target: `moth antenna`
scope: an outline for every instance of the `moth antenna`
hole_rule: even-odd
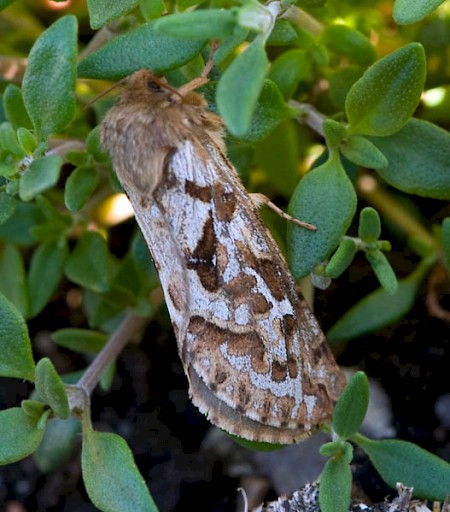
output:
[[[125,82],[127,78],[126,77],[116,82],[108,88],[99,94],[92,100],[85,105],[84,110],[88,109],[89,108],[98,100],[113,90],[117,87]]]
[[[219,45],[219,40],[215,40],[211,42],[211,47],[208,59],[202,72],[200,77],[196,78],[185,84],[178,89],[178,93],[182,96],[184,96],[188,93],[200,87],[208,82],[209,80],[207,76],[211,70],[214,64],[213,60],[214,54],[217,49]]]

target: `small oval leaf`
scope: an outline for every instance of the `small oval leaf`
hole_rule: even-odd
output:
[[[0,192],[0,224],[6,222],[14,213],[15,209],[17,205],[17,200],[11,195],[6,192]]]
[[[327,334],[328,341],[347,340],[352,339],[375,331],[393,323],[403,317],[413,306],[417,290],[428,269],[428,265],[422,264],[411,275],[406,278],[399,280],[397,292],[393,295],[388,294],[384,288],[379,288],[365,297],[346,312],[332,327]]]
[[[54,366],[48,358],[43,358],[37,363],[35,373],[35,380],[36,390],[43,401],[49,405],[56,415],[62,419],[67,419],[70,414],[70,410],[67,396],[64,385]]]
[[[331,258],[325,269],[325,275],[330,278],[335,279],[341,275],[350,265],[357,251],[357,246],[354,240],[346,238],[340,244],[338,248]]]
[[[291,98],[295,91],[300,81],[305,80],[310,77],[312,70],[312,64],[310,55],[306,50],[294,49],[285,52],[275,59],[270,68],[268,78],[277,84],[285,99]]]
[[[360,427],[363,421],[367,411],[369,399],[369,392],[368,379],[364,372],[361,371],[354,374],[347,384],[336,405],[333,415],[333,429],[341,438],[348,439],[356,433]]]
[[[3,293],[8,300],[17,308],[19,312],[24,318],[28,318],[29,312],[29,295],[26,282],[25,266],[22,254],[15,245],[9,244],[5,244],[0,249],[0,293]]]
[[[154,27],[156,32],[168,36],[181,39],[192,39],[196,40],[215,39],[220,39],[233,35],[236,27],[237,19],[237,9],[212,9],[197,10],[189,12],[178,13],[163,17],[155,21]]]
[[[24,412],[22,408],[18,407],[0,411],[0,438],[2,441],[0,444],[0,465],[10,464],[26,457],[35,451],[39,445],[44,435],[44,430],[37,427],[37,420]]]
[[[68,252],[67,245],[58,241],[50,241],[39,246],[35,251],[31,259],[28,279],[29,285],[30,307],[30,316],[36,316],[45,307],[60,283],[63,273],[63,268]]]
[[[299,183],[291,199],[289,210],[291,215],[303,221],[311,223],[317,227],[317,231],[311,231],[288,224],[288,238],[287,238],[290,267],[296,279],[308,275],[316,265],[325,260],[338,245],[349,226],[356,210],[356,194],[353,186],[338,159],[328,160],[329,161],[319,167],[310,171]]]
[[[370,139],[377,148],[384,154],[388,161],[388,165],[384,168],[377,168],[377,173],[388,183],[399,190],[409,193],[436,199],[450,199],[450,133],[443,129],[427,121],[413,118],[399,131],[388,137],[375,137]]]
[[[431,453],[414,444],[399,440],[372,440],[358,434],[354,440],[368,455],[372,463],[381,476],[394,489],[397,483],[401,481],[403,485],[414,488],[414,496],[418,498],[439,501],[444,501],[448,495],[450,487],[450,464]]]
[[[75,112],[75,94],[77,43],[77,17],[69,15],[59,19],[55,22],[37,39],[30,52],[22,86],[24,103],[35,128],[40,141],[44,140],[51,134],[62,130],[72,119]]]
[[[122,0],[118,2],[110,2],[110,0],[87,0],[90,23],[91,28],[95,30],[100,28],[104,25],[126,14],[137,6],[140,0]]]
[[[446,217],[442,223],[442,239],[443,255],[445,264],[448,270],[450,267],[450,217]]]
[[[64,271],[68,278],[73,282],[99,293],[105,292],[109,289],[110,271],[110,255],[105,241],[98,233],[92,232],[86,232],[78,242],[75,248],[66,262]]]
[[[75,212],[81,209],[86,203],[99,184],[99,176],[96,170],[92,167],[79,167],[73,171],[67,180],[65,185],[64,202],[69,211]]]
[[[34,380],[35,372],[35,365],[31,349],[31,345],[26,324],[23,318],[13,305],[0,293],[0,349],[2,356],[0,359],[0,376],[7,377],[15,377],[32,381]]]
[[[380,217],[378,213],[374,208],[370,207],[366,207],[360,212],[360,217],[358,229],[358,235],[361,240],[366,243],[372,243],[376,242],[379,238],[381,234],[381,224]]]
[[[366,257],[375,273],[380,283],[389,295],[394,295],[398,289],[398,282],[395,273],[385,255],[381,250],[375,249],[366,251]]]
[[[345,110],[349,124],[349,133],[361,135],[388,136],[402,128],[411,116],[419,103],[426,75],[426,64],[424,48],[418,43],[410,43],[379,60],[367,70],[361,78],[351,88],[346,99]]]
[[[86,431],[83,436],[82,457],[82,470],[83,480],[89,497],[95,506],[104,512],[159,512],[134,461],[131,451],[125,441],[118,435],[110,433],[100,433],[92,431]]]
[[[84,329],[66,328],[54,332],[51,336],[53,341],[57,344],[72,351],[84,353],[98,353],[104,346],[108,340],[108,336],[101,332]]]
[[[25,107],[21,89],[17,86],[13,84],[9,84],[6,88],[3,95],[3,106],[7,120],[17,129],[21,126],[32,130],[33,126]]]
[[[341,24],[333,24],[328,26],[321,32],[320,36],[321,40],[330,51],[349,58],[353,62],[362,66],[366,66],[372,63],[376,57],[376,52],[369,39],[360,32],[348,26]]]
[[[65,420],[58,418],[53,418],[48,421],[45,431],[43,439],[33,456],[35,462],[39,470],[44,473],[49,473],[59,468],[69,457],[72,451],[80,430],[80,423],[77,419],[69,418]]]
[[[341,152],[347,159],[360,166],[371,169],[383,169],[387,167],[388,161],[384,154],[371,142],[367,138],[360,136],[351,136],[342,142],[340,148]]]
[[[191,41],[181,40],[159,34],[154,30],[154,22],[149,22],[123,35],[117,37],[97,51],[89,55],[79,63],[78,70],[79,77],[87,78],[118,80],[140,69],[145,68],[151,69],[156,74],[180,67],[198,55],[205,44],[205,41]]]
[[[319,504],[321,512],[348,512],[350,504],[352,475],[349,463],[343,458],[333,458],[328,460],[320,476],[319,495]]]
[[[237,137],[245,135],[250,128],[252,118],[269,66],[269,62],[265,51],[263,41],[257,37],[230,65],[223,74],[217,88],[217,104],[218,110],[230,132]]]
[[[394,20],[400,25],[415,23],[421,20],[440,6],[445,0],[396,0],[394,4],[393,15]]]
[[[50,155],[34,160],[25,173],[21,176],[19,186],[19,196],[24,201],[28,201],[32,199],[37,195],[54,186],[58,181],[63,160],[60,156],[54,155]]]

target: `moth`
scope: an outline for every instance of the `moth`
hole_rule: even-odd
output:
[[[206,81],[203,76],[176,90],[147,70],[140,70],[130,76],[118,101],[107,113],[101,126],[101,142],[110,154],[113,166],[132,204],[137,222],[147,243],[157,269],[177,341],[179,354],[189,382],[190,395],[193,402],[214,424],[232,434],[252,440],[286,444],[301,440],[331,418],[333,407],[344,385],[344,380],[314,316],[298,294],[284,258],[258,213],[258,206],[245,189],[232,165],[225,156],[224,129],[220,117],[208,110],[204,97],[193,90]]]

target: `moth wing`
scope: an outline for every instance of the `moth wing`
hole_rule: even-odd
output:
[[[181,253],[179,259],[185,269],[161,279],[178,339],[180,354],[190,381],[193,402],[216,424],[236,435],[278,443],[288,443],[302,438],[331,417],[333,406],[342,388],[343,380],[318,324],[303,300],[299,299],[285,261],[232,167],[214,144],[198,147],[187,141],[184,146],[173,154],[156,201],[167,221],[171,239]]]

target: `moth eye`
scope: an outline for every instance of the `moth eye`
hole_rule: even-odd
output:
[[[147,83],[148,89],[152,91],[160,91],[161,89],[161,88],[155,81],[151,80],[150,79]]]

